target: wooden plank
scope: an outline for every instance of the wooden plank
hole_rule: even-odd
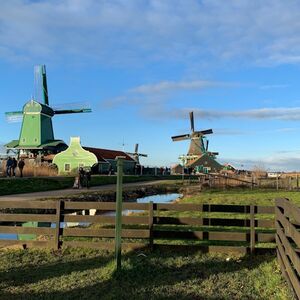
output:
[[[275,222],[274,220],[262,219],[258,219],[260,220],[255,220],[255,227],[270,228],[275,228]]]
[[[198,240],[203,240],[203,232],[201,231],[175,231],[167,230],[163,230],[161,231],[154,231],[153,234],[154,238],[159,239],[165,239],[163,238],[170,239],[179,239]]]
[[[62,230],[61,228],[62,234],[62,236],[84,237],[99,237],[114,238],[115,236],[115,229],[99,229],[77,228],[63,228]],[[150,234],[148,229],[122,229],[121,233],[123,238],[149,238]]]
[[[223,232],[191,231],[183,231],[161,230],[157,230],[155,231],[154,232],[154,237],[157,238],[166,238],[194,240],[201,240],[222,241],[247,241],[247,233],[233,232]]]
[[[81,210],[88,209],[107,210],[115,210],[116,208],[116,203],[114,202],[97,202],[93,201],[89,202],[85,201],[84,202],[78,201],[64,201],[64,209],[68,210],[71,209]]]
[[[66,247],[85,248],[101,249],[110,250],[114,250],[115,248],[115,244],[111,242],[94,242],[76,241],[63,241],[62,247]],[[149,246],[147,244],[139,243],[122,243],[122,249],[126,250],[139,249],[147,248]]]
[[[259,214],[275,214],[275,207],[273,206],[256,206],[256,213]]]
[[[286,271],[285,268],[283,261],[279,252],[277,248],[276,250],[277,256],[277,260],[278,262],[283,276],[286,281],[287,282],[290,289],[296,298],[295,290],[294,292],[294,290],[292,284]]]
[[[250,207],[250,252],[253,254],[255,250],[255,214],[254,207],[252,204]]]
[[[116,209],[116,203],[114,202],[83,202],[65,201],[64,204],[65,204],[64,208],[67,210],[73,209],[80,210],[89,209],[93,209],[105,211],[107,210],[110,211],[115,211]],[[123,206],[122,204],[124,210],[147,210],[148,208],[148,204],[146,203],[126,202],[123,202]]]
[[[37,234],[44,235],[42,234],[49,235],[53,235],[55,231],[55,229],[54,228],[40,227],[30,227],[12,226],[0,226],[0,233],[3,234],[9,233],[20,234]]]
[[[60,227],[61,209],[61,204],[62,204],[60,200],[58,200],[56,204],[56,213],[55,218],[56,216],[55,225],[55,233],[53,241],[53,248],[55,249],[59,249],[60,245]]]
[[[27,249],[27,247],[40,248],[47,248],[51,247],[51,241],[37,241],[27,240],[29,241],[21,240],[23,241],[17,240],[0,240],[0,247],[5,247],[18,246],[22,246],[24,245]]]
[[[93,216],[73,215],[63,215],[62,217],[62,221],[65,222],[77,222],[96,223],[111,224],[115,224],[115,217],[113,216],[107,216],[99,215]],[[148,217],[138,216],[122,216],[122,224],[148,224]]]
[[[153,228],[154,220],[153,222],[154,212],[154,205],[152,201],[150,201],[148,205],[149,207],[149,215],[148,213],[149,221],[149,226],[148,224],[149,232],[149,244],[150,250],[153,250],[154,241],[153,234]]]
[[[256,234],[257,238],[257,242],[263,242],[267,243],[272,242],[270,243],[275,242],[275,233],[258,233]]]
[[[294,249],[288,240],[279,224],[277,222],[277,234],[280,239],[282,245],[283,245],[285,252],[285,254],[289,256],[291,261],[292,261],[293,266],[296,270],[299,276],[300,274],[300,259],[298,254]]]
[[[53,214],[0,214],[0,222],[27,222],[31,221],[44,222],[55,222],[56,220],[56,216]]]
[[[51,200],[51,201],[45,200],[47,201],[30,200],[26,201],[22,200],[2,200],[4,201],[0,201],[0,208],[8,208],[33,209],[55,209],[56,205],[56,201]]]
[[[292,238],[297,245],[298,248],[300,248],[300,233],[295,226],[291,223],[289,221],[280,210],[276,207],[275,212],[276,210],[276,218],[277,222],[279,221],[281,225],[284,228],[284,232],[288,237]]]
[[[169,211],[196,211],[201,212],[202,210],[202,204],[197,204],[183,203],[181,204],[177,203],[154,203],[154,210]]]
[[[288,259],[284,251],[284,249],[281,243],[280,239],[278,235],[276,235],[276,238],[277,248],[280,255],[285,269],[290,281],[297,296],[300,300],[300,283],[297,276]]]

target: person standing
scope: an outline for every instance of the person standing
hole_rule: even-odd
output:
[[[19,159],[18,166],[20,174],[20,177],[23,177],[23,169],[25,165],[24,159],[21,159],[20,161]]]
[[[14,157],[12,160],[12,167],[11,168],[12,172],[12,176],[15,177],[16,176],[15,172],[15,168],[16,169],[18,164],[16,159]]]
[[[7,177],[10,177],[11,175],[12,161],[11,157],[8,157],[8,159],[6,163],[6,173]]]

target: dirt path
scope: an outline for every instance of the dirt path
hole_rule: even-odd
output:
[[[67,189],[47,191],[21,194],[8,195],[0,196],[0,201],[23,200],[33,200],[49,198],[59,198],[59,197],[72,195],[88,193],[100,191],[115,190],[116,188],[116,184],[108,184],[110,185],[105,185],[92,187],[88,189]],[[131,183],[127,183],[123,184],[123,188],[149,186],[149,185],[158,184],[166,181],[160,180],[154,181],[141,182]]]

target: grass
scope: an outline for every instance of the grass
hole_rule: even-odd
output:
[[[203,254],[199,252],[193,252],[155,251],[151,253],[147,252],[139,255],[135,253],[123,254],[122,273],[116,274],[114,259],[111,253],[102,251],[77,249],[65,249],[59,252],[53,252],[45,250],[29,250],[23,251],[12,250],[0,252],[0,281],[1,299],[142,299],[292,299],[278,267],[275,256],[267,255],[253,257],[249,256],[241,257],[216,254]]]
[[[196,195],[186,197],[179,202],[184,203],[194,203],[201,204],[199,203],[222,204],[236,204],[247,205],[252,204],[266,206],[270,206],[274,205],[274,199],[279,198],[289,198],[292,202],[300,205],[300,191],[287,191],[279,190],[279,191],[268,189],[243,189],[235,188],[237,189],[223,190],[206,190]]]
[[[173,249],[161,251],[123,253],[121,274],[116,273],[113,252],[84,249],[71,249],[65,248],[60,251],[40,250],[0,250],[0,299],[150,299],[278,299],[292,299],[292,295],[282,277],[275,254],[270,254],[251,256],[247,255],[243,257],[231,254],[204,254],[200,252]],[[259,205],[272,205],[275,197],[287,197],[295,203],[300,204],[300,192],[260,190],[249,190],[235,189],[224,191],[208,190],[198,194],[181,199],[181,203],[249,204],[253,203]],[[194,216],[194,212],[190,212],[188,216]]]

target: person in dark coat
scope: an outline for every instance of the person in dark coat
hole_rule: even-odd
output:
[[[11,175],[11,170],[13,161],[12,161],[11,157],[8,157],[8,159],[6,163],[6,173],[7,177],[10,177]]]
[[[18,166],[20,174],[20,177],[23,177],[23,169],[25,165],[24,159],[21,159],[20,161],[19,159]]]
[[[11,171],[13,177],[17,176],[16,175],[15,173],[15,169],[16,169],[18,164],[16,159],[14,157],[12,160],[12,165],[11,169],[12,173]]]

